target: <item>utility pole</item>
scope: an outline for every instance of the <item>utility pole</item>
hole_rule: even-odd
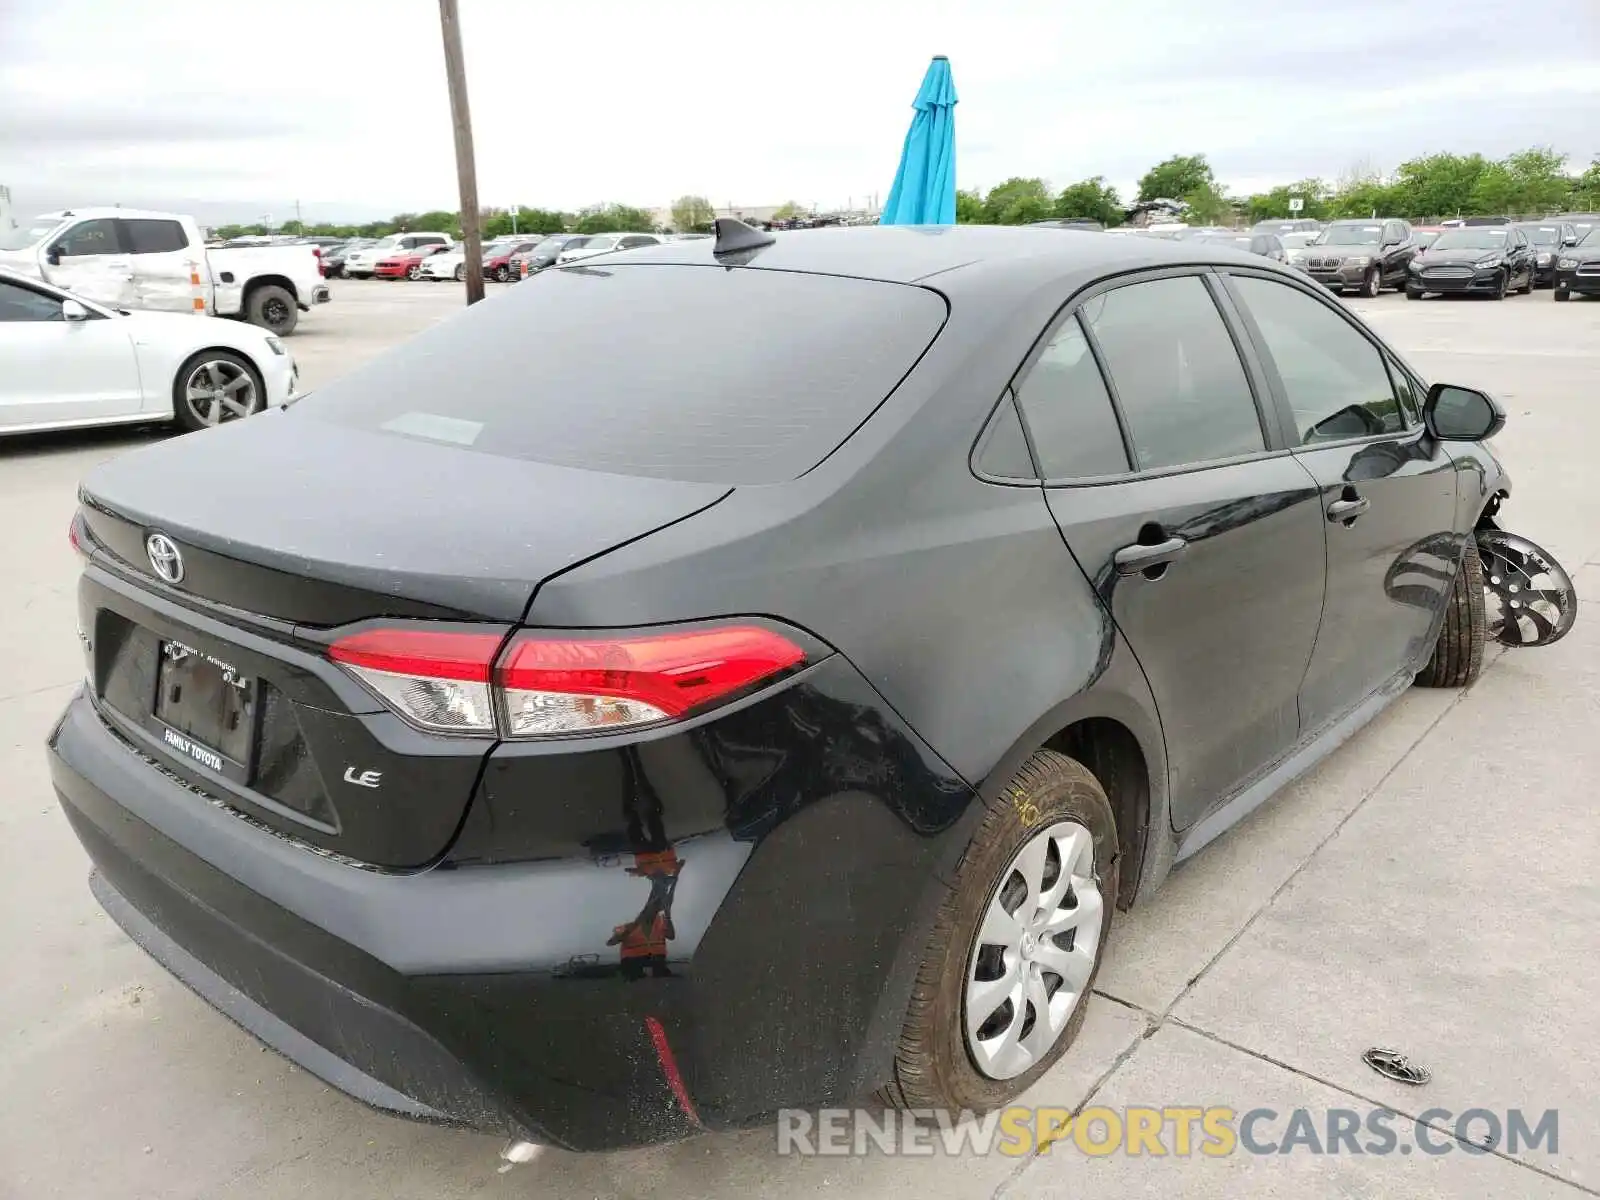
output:
[[[480,216],[478,208],[475,163],[457,0],[439,0],[447,79],[453,121],[465,262],[467,302],[470,306],[484,298]]]

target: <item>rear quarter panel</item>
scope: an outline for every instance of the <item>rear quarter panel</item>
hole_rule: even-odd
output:
[[[994,790],[1063,714],[1116,716],[1135,729],[1152,769],[1152,813],[1164,802],[1164,755],[1149,691],[1136,667],[1123,671],[1114,630],[1049,515],[1040,487],[998,485],[976,479],[968,465],[972,444],[1029,348],[1072,289],[1042,273],[1036,284],[1019,294],[1014,277],[988,295],[981,283],[968,284],[945,329],[892,397],[830,458],[797,482],[744,488],[712,510],[545,582],[536,593],[526,620],[535,625],[630,625],[736,613],[767,613],[801,625],[840,650],[964,781]]]

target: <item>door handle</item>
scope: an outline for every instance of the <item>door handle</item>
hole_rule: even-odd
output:
[[[1188,543],[1184,538],[1173,537],[1154,545],[1135,544],[1121,548],[1114,553],[1113,560],[1117,573],[1121,575],[1134,575],[1153,567],[1169,563],[1185,551]]]
[[[1330,504],[1327,510],[1327,518],[1333,522],[1350,522],[1370,509],[1370,501],[1363,497],[1356,497],[1337,500]]]

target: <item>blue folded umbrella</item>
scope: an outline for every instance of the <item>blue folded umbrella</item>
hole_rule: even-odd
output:
[[[956,212],[956,195],[953,109],[958,101],[948,60],[945,56],[936,56],[929,66],[914,102],[915,114],[906,137],[898,169],[880,220],[880,224],[954,224]]]

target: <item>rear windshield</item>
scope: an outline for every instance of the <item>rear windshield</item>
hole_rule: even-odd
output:
[[[553,269],[438,326],[300,400],[294,409],[316,420],[504,456],[613,473],[733,485],[775,483],[801,476],[833,451],[890,394],[939,332],[947,312],[941,296],[921,287],[820,275],[720,267],[615,264]]]

